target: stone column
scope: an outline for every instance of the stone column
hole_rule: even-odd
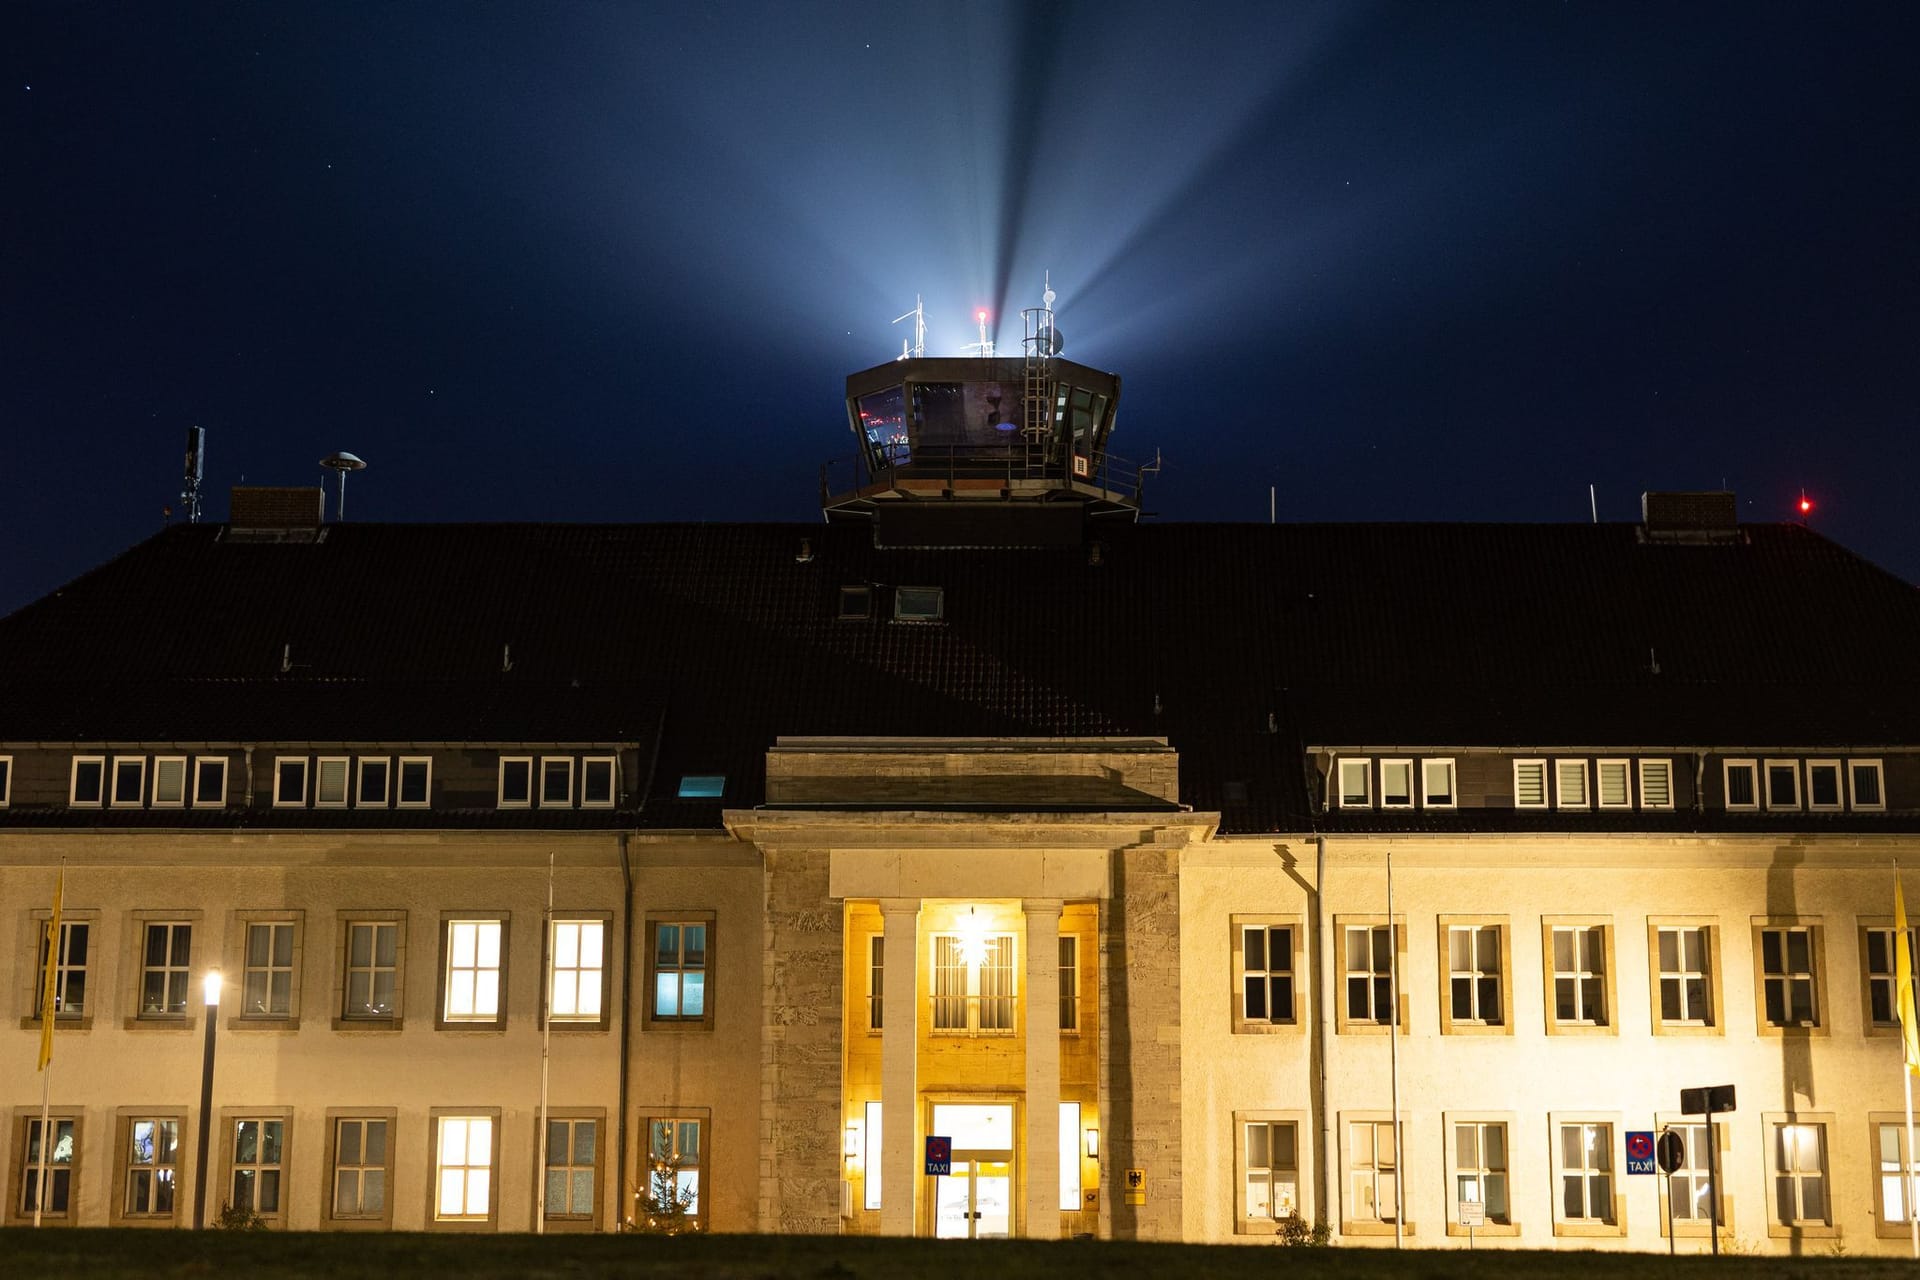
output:
[[[882,1060],[881,1064],[882,1148],[879,1154],[882,1173],[880,1221],[882,1234],[910,1236],[915,1232],[915,1191],[923,1174],[915,1148],[917,1112],[917,928],[920,903],[918,899],[883,899],[880,904],[883,916]]]
[[[1026,1118],[1025,1218],[1024,1235],[1057,1240],[1061,1230],[1059,1194],[1061,1160],[1075,1156],[1060,1149],[1059,1118],[1060,1096],[1060,1053],[1058,944],[1062,905],[1060,900],[1030,899],[1023,901],[1026,926],[1025,1114]]]

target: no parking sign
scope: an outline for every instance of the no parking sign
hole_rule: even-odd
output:
[[[1654,1134],[1650,1131],[1628,1131],[1626,1136],[1627,1173],[1632,1174],[1654,1174],[1657,1170],[1656,1166]]]

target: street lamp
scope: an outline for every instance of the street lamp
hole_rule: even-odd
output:
[[[194,1207],[194,1228],[198,1230],[205,1227],[205,1201],[211,1120],[212,1089],[215,1055],[215,1029],[223,980],[219,970],[211,970],[203,978],[205,1031],[196,1163]]]

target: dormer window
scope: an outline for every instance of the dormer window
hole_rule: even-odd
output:
[[[1759,806],[1758,769],[1757,762],[1750,759],[1740,760],[1726,760],[1723,764],[1724,788],[1724,804],[1729,811],[1756,810]]]
[[[401,757],[398,762],[397,793],[396,808],[426,808],[430,805],[432,761],[431,757]]]
[[[1548,805],[1547,762],[1542,759],[1523,759],[1513,761],[1514,777],[1514,803],[1516,808],[1533,809],[1545,809]]]
[[[1366,759],[1341,759],[1337,766],[1337,777],[1339,805],[1343,808],[1371,808],[1371,761]]]
[[[1798,810],[1801,806],[1799,787],[1799,762],[1792,760],[1767,760],[1764,769],[1764,778],[1766,790],[1766,807],[1770,810]]]
[[[315,760],[314,783],[314,807],[319,808],[346,808],[348,803],[350,757],[322,757]]]
[[[615,756],[590,757],[583,758],[581,777],[581,808],[612,808],[615,802]]]
[[[1883,787],[1882,766],[1880,760],[1853,760],[1848,764],[1852,807],[1857,810],[1882,810],[1886,805]]]
[[[152,802],[154,807],[180,808],[185,806],[188,763],[186,756],[172,757],[156,757],[153,763],[153,779]]]
[[[895,590],[895,620],[902,621],[927,622],[938,621],[943,618],[944,592],[942,587],[902,586]]]
[[[113,785],[111,803],[117,807],[139,807],[144,801],[146,762],[145,756],[115,756],[113,763]]]
[[[308,763],[307,757],[277,757],[275,762],[273,803],[275,807],[304,807],[306,803]]]
[[[358,762],[358,792],[356,804],[361,808],[383,808],[391,804],[391,763],[388,757],[359,757]]]
[[[497,805],[503,809],[530,807],[532,792],[532,757],[502,757],[499,762]]]
[[[1640,804],[1643,809],[1655,810],[1672,809],[1674,805],[1672,770],[1672,761],[1663,759],[1646,759],[1639,762]]]
[[[573,782],[574,762],[571,757],[543,757],[541,761],[540,784],[540,803],[542,807],[571,807],[573,800]]]
[[[1584,809],[1590,807],[1591,801],[1588,791],[1588,776],[1587,763],[1584,759],[1574,760],[1562,760],[1555,761],[1556,794],[1559,809]]]
[[[1428,808],[1454,808],[1456,804],[1455,781],[1455,765],[1452,759],[1431,759],[1421,762],[1423,785],[1423,805]]]
[[[195,758],[193,804],[197,808],[216,808],[225,806],[228,762],[225,756],[203,756]]]
[[[1382,808],[1412,808],[1414,803],[1413,788],[1413,762],[1409,760],[1382,760],[1380,764],[1380,804]]]
[[[1630,808],[1632,803],[1631,780],[1631,761],[1622,759],[1604,759],[1596,762],[1597,806],[1602,809],[1619,809]]]
[[[1845,807],[1842,787],[1841,762],[1837,760],[1809,760],[1806,765],[1807,777],[1806,801],[1808,809],[1816,811],[1836,811]]]

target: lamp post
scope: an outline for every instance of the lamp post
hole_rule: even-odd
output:
[[[197,1231],[205,1227],[205,1203],[211,1122],[212,1087],[215,1057],[215,1030],[223,980],[219,970],[208,971],[203,981],[205,1031],[195,1176],[194,1227]]]

